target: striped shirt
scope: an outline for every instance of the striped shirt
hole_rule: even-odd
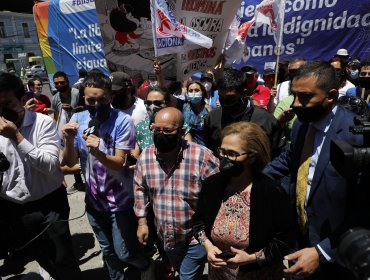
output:
[[[178,163],[172,171],[167,172],[165,171],[172,168],[166,168],[165,163],[158,157],[154,144],[144,150],[137,163],[134,178],[135,213],[137,217],[145,217],[147,213],[147,208],[150,202],[153,207],[157,229],[157,233],[162,240],[166,250],[172,249],[177,244],[183,242],[194,242],[192,227],[192,217],[197,207],[198,197],[201,187],[201,181],[218,172],[219,161],[209,149],[194,143],[184,142],[183,148],[179,155]]]

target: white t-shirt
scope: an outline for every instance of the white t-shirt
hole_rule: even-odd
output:
[[[347,90],[351,88],[355,88],[355,85],[349,81],[347,80],[346,79],[346,84],[341,88],[339,90],[339,96],[337,97],[345,96],[347,94]]]
[[[135,97],[134,96],[135,100],[134,104],[129,108],[122,111],[130,116],[136,126],[139,122],[143,120],[147,117],[147,113],[146,108],[142,99]]]
[[[284,99],[289,96],[290,80],[289,81],[285,81],[277,85],[277,93],[274,99],[274,102],[275,106],[281,101]]]

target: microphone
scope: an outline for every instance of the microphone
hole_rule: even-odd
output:
[[[99,137],[99,132],[100,124],[101,124],[99,120],[97,119],[91,119],[88,125],[88,128],[84,131],[84,135],[85,133],[87,138],[90,135],[94,135],[98,137]],[[88,152],[90,153],[91,152],[90,148],[88,148]]]
[[[85,131],[86,136],[88,136],[92,134],[98,137],[99,137],[99,130],[101,122],[97,119],[91,119],[88,125],[88,127]]]
[[[8,160],[5,155],[1,152],[0,153],[0,173],[2,173],[8,170],[10,166],[10,164]]]

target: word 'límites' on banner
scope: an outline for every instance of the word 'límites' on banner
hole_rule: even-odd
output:
[[[99,69],[108,74],[107,64],[104,57],[103,40],[102,42],[100,27],[97,20],[94,1],[90,0],[52,0],[49,2],[41,2],[34,5],[34,15],[41,49],[51,85],[53,87],[52,75],[57,71],[64,71],[68,76],[71,84],[75,83],[78,78],[78,70],[83,69],[89,71],[93,69]]]

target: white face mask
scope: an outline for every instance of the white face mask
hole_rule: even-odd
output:
[[[41,91],[34,91],[34,95],[38,97],[39,96],[41,95]]]
[[[212,87],[212,83],[210,82],[204,82],[203,85],[205,88],[208,93],[210,91]]]
[[[149,118],[151,122],[154,122],[155,114],[163,108],[166,106],[164,104],[160,106],[159,106],[152,104],[148,106],[146,106],[147,113]]]

